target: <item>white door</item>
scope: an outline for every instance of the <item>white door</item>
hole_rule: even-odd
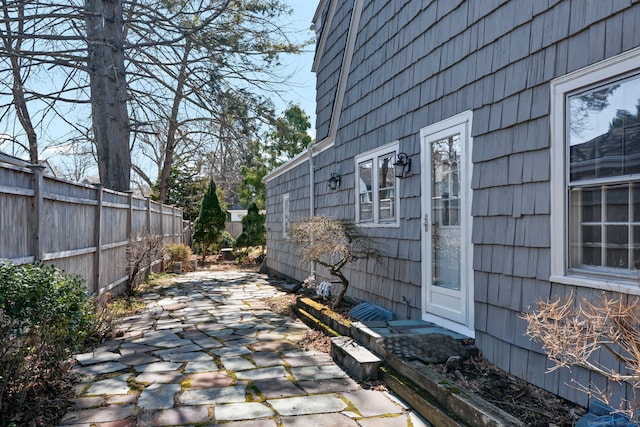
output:
[[[473,321],[473,284],[471,226],[471,163],[469,154],[471,146],[470,130],[471,122],[471,112],[466,112],[421,130],[422,198],[422,215],[423,219],[422,250],[423,318],[469,336],[474,336]]]

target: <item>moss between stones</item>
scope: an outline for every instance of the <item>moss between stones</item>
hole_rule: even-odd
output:
[[[328,328],[341,335],[349,336],[351,329],[351,322],[345,319],[337,313],[333,312],[331,309],[308,298],[297,298],[295,309],[300,309],[308,313],[322,323],[328,326]]]
[[[352,322],[326,306],[315,301],[309,298],[300,298],[301,303],[305,304],[311,307],[341,324],[350,329]]]

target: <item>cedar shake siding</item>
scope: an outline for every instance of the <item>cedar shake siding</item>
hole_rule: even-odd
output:
[[[396,225],[362,227],[378,240],[386,255],[381,264],[361,259],[344,270],[351,283],[348,295],[375,303],[394,311],[397,317],[419,319],[423,316],[422,289],[422,250],[423,226],[421,177],[431,166],[421,164],[421,129],[467,111],[472,112],[471,191],[473,294],[473,325],[477,345],[484,357],[499,367],[576,403],[587,405],[587,396],[568,386],[572,379],[616,390],[618,397],[632,397],[631,391],[580,368],[544,373],[550,366],[540,346],[525,337],[526,322],[517,315],[536,305],[536,300],[571,293],[596,299],[599,289],[552,282],[552,226],[563,212],[552,212],[552,172],[551,101],[552,80],[640,46],[640,4],[634,1],[532,0],[500,0],[368,1],[338,1],[330,28],[320,29],[328,37],[317,65],[317,149],[313,150],[313,196],[310,192],[310,169],[308,153],[267,176],[268,268],[301,281],[308,276],[310,268],[282,237],[282,194],[289,194],[291,220],[311,214],[312,201],[314,214],[355,220],[358,194],[356,157],[391,143],[413,160],[409,175],[397,181],[396,193],[400,203]],[[360,13],[349,69],[341,75],[353,13]],[[341,174],[340,188],[332,192],[326,184],[331,173]],[[345,79],[340,111],[334,112],[341,76]],[[333,0],[321,2],[328,11]],[[335,135],[331,135],[331,120],[335,120]]]

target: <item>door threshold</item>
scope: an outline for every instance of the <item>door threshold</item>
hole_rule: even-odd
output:
[[[471,329],[466,326],[438,316],[428,313],[422,315],[423,320],[434,324],[446,329],[457,333],[465,336],[472,339],[475,339],[475,330]]]

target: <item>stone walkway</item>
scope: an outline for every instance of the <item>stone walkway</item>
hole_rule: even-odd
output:
[[[89,427],[170,426],[281,427],[357,427],[376,427],[387,426],[420,427],[429,425],[403,403],[386,392],[365,390],[340,369],[327,354],[305,351],[297,344],[309,329],[300,321],[270,312],[263,299],[284,294],[259,274],[234,271],[188,273],[180,277],[176,286],[157,294],[147,294],[148,311],[143,314],[125,319],[120,325],[123,335],[118,339],[105,343],[91,353],[77,355],[77,371],[83,375],[83,382],[77,385],[78,397],[74,405],[61,421],[60,426]]]

